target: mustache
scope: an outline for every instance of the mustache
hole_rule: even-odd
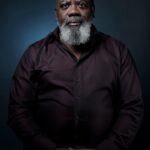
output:
[[[78,22],[82,23],[86,21],[85,20],[82,16],[73,16],[69,17],[67,16],[64,21],[63,24],[66,25],[70,23],[71,22]]]

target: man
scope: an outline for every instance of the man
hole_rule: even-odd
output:
[[[52,150],[56,149],[65,150],[89,149],[104,150],[124,150],[128,149],[136,134],[140,126],[143,113],[143,104],[140,84],[136,68],[133,60],[129,51],[125,45],[109,36],[97,31],[92,22],[95,9],[93,0],[56,0],[56,14],[58,23],[58,27],[49,35],[45,38],[35,43],[28,48],[17,67],[12,80],[10,95],[9,112],[9,126],[14,130],[16,134],[22,141],[26,150]]]

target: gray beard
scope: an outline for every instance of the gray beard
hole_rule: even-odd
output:
[[[82,23],[80,27],[79,28],[75,27],[77,28],[70,28],[69,26],[65,25],[65,23],[61,25],[59,25],[60,31],[60,40],[64,43],[68,44],[69,45],[79,45],[84,44],[88,42],[90,38],[91,24],[90,20],[89,22],[86,22]]]

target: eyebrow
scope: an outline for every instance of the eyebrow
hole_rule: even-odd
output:
[[[69,0],[58,0],[58,2],[67,2]]]
[[[58,0],[58,2],[66,2],[70,0],[68,0]],[[76,0],[77,2],[80,1],[89,2],[89,0]]]
[[[75,0],[78,1],[89,2],[89,0]]]

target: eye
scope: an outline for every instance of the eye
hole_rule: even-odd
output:
[[[68,8],[70,4],[68,3],[62,3],[61,5],[60,3],[60,8],[65,10],[66,9]]]
[[[89,7],[88,3],[84,2],[79,2],[78,6],[83,9],[88,8]]]

